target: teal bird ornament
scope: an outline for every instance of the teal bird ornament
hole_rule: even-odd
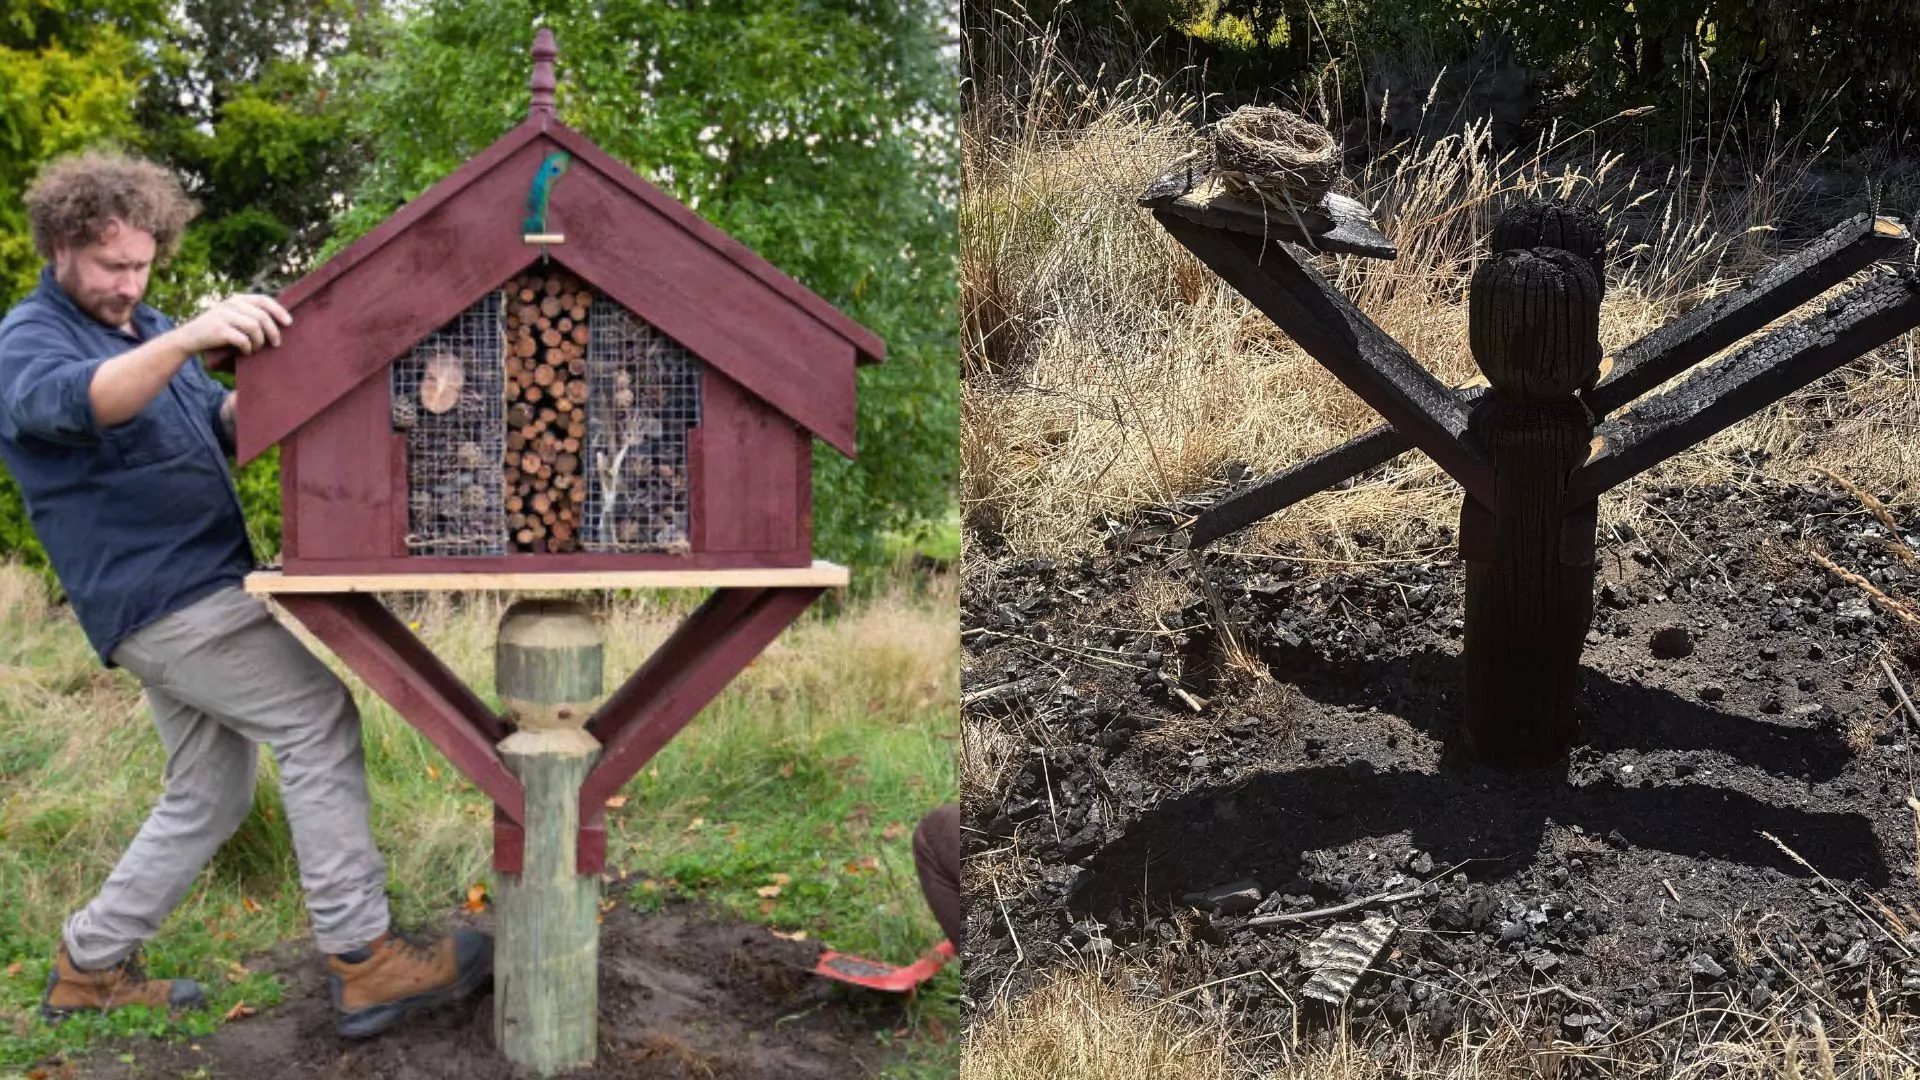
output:
[[[546,156],[534,177],[527,199],[527,214],[523,226],[524,233],[528,235],[544,234],[548,232],[547,223],[550,196],[554,185],[570,166],[572,159],[570,154],[564,151],[555,151]]]

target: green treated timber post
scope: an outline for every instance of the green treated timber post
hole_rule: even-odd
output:
[[[497,746],[504,763],[525,787],[524,856],[520,874],[502,874],[496,884],[494,1039],[509,1060],[544,1077],[594,1063],[597,1038],[597,985],[600,893],[598,877],[576,873],[580,788],[602,748],[582,727],[601,691],[602,642],[590,615],[576,604],[538,599],[516,603],[502,619],[496,652],[496,685],[511,722],[519,729]]]

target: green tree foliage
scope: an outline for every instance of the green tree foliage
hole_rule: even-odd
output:
[[[531,28],[537,20],[553,29],[560,46],[558,108],[561,119],[887,340],[889,361],[859,374],[858,462],[816,446],[816,538],[822,554],[862,564],[879,558],[882,533],[940,519],[957,481],[957,369],[954,70],[937,43],[939,9],[922,0],[882,5],[846,0],[801,4],[772,0],[695,3],[611,0],[590,7],[511,0],[438,0],[395,29],[356,109],[356,131],[372,161],[332,244],[335,248],[370,228],[526,117]]]
[[[940,11],[927,1],[869,7],[858,0],[802,5],[766,0],[711,5],[615,0],[592,9],[515,0],[455,0],[408,8],[403,20],[370,3],[335,0],[91,0],[0,0],[0,201],[0,304],[11,305],[31,287],[40,266],[27,238],[20,194],[46,159],[104,141],[139,151],[175,169],[204,209],[175,259],[156,274],[149,302],[180,319],[227,290],[278,288],[381,221],[525,117],[531,26],[544,21],[561,39],[561,117],[887,340],[889,363],[860,373],[859,462],[816,449],[816,527],[822,552],[858,563],[877,560],[883,533],[940,519],[957,479],[953,70],[936,41]],[[262,556],[279,550],[277,467],[272,453],[242,469],[237,482]],[[16,489],[0,474],[0,550],[44,567]]]
[[[1206,68],[1205,89],[1239,99],[1300,93],[1334,60],[1351,76],[1363,76],[1373,54],[1461,59],[1484,32],[1510,27],[1519,58],[1563,88],[1560,107],[1572,120],[1591,122],[1625,108],[1657,106],[1646,127],[1655,141],[1674,142],[1707,123],[1755,147],[1772,137],[1776,104],[1785,133],[1813,123],[1823,131],[1838,127],[1840,144],[1892,143],[1909,136],[1920,100],[1920,5],[1913,0],[1821,0],[1793,5],[1770,0],[1640,0],[1625,4],[1543,4],[1533,0],[1129,0],[1086,6],[1069,0],[1038,0],[1018,7],[1036,24],[1061,24],[1066,50],[1080,70],[1129,73],[1138,61],[1165,78],[1185,67]],[[981,28],[997,23],[1007,0],[989,0],[969,10],[969,74],[984,80],[1006,65],[1006,54]],[[1339,83],[1348,113],[1361,106],[1363,78],[1345,77]],[[1090,56],[1082,41],[1103,42]]]
[[[43,162],[64,153],[103,142],[133,142],[139,133],[130,116],[146,67],[135,43],[159,26],[159,4],[141,1],[92,7],[34,0],[7,0],[0,4],[0,202],[0,306],[9,306],[34,286],[41,262],[33,249],[20,196]],[[16,552],[29,564],[45,570],[46,560],[30,528],[17,488],[0,469],[0,553]]]

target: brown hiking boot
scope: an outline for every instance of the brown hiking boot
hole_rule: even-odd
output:
[[[364,948],[329,957],[330,983],[339,1034],[354,1039],[378,1034],[414,1011],[452,1001],[471,993],[489,981],[492,973],[492,939],[478,931],[464,930],[428,943],[388,932]]]
[[[55,964],[49,975],[41,1012],[46,1021],[57,1021],[82,1011],[108,1012],[130,1005],[143,1005],[162,1010],[200,1008],[206,1005],[204,993],[197,982],[185,979],[149,980],[144,976],[137,951],[112,968],[86,972],[74,966],[64,942],[59,947]]]

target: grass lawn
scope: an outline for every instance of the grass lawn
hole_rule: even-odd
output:
[[[954,747],[957,709],[957,585],[945,577],[848,603],[833,619],[811,614],[771,647],[623,792],[624,803],[609,812],[609,865],[630,875],[607,899],[653,906],[670,893],[698,897],[724,911],[863,954],[905,962],[939,939],[939,931],[919,893],[910,850],[912,828],[924,812],[955,797]],[[253,813],[147,949],[150,972],[197,978],[209,988],[213,1008],[178,1021],[127,1013],[46,1026],[35,1013],[61,925],[100,885],[160,792],[163,757],[135,678],[100,667],[68,610],[49,606],[40,579],[14,565],[0,565],[0,1080],[21,1076],[48,1055],[79,1055],[104,1037],[143,1033],[178,1038],[204,1035],[237,1005],[268,1007],[280,998],[275,980],[245,968],[246,959],[308,932],[271,756],[265,755]],[[403,926],[432,924],[460,908],[475,886],[489,887],[490,803],[326,650],[297,630],[348,681],[363,709],[376,834],[388,863],[395,915]],[[510,595],[478,595],[391,601],[441,657],[476,688],[489,688],[493,629]],[[958,978],[951,966],[910,1005],[891,1076],[953,1075],[958,1062]],[[632,596],[611,601],[604,616],[609,680],[625,676],[701,596]]]

